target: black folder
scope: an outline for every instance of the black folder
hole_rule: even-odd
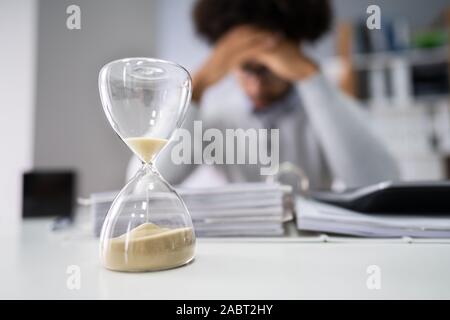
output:
[[[340,193],[319,191],[311,193],[311,197],[316,200],[359,212],[366,213],[390,213],[410,215],[413,214],[423,215],[430,214],[450,215],[450,181],[427,181],[423,182],[385,182],[365,187],[348,190]]]

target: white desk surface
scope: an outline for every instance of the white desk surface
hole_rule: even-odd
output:
[[[309,242],[303,238],[284,238],[260,240],[244,239],[198,239],[196,260],[189,265],[172,270],[150,273],[121,273],[105,270],[98,262],[98,241],[86,232],[62,231],[50,232],[51,220],[40,220],[30,220],[23,223],[20,234],[12,237],[0,236],[0,299],[7,299],[309,299],[346,299],[350,298],[389,299],[399,298],[450,299],[450,243],[417,243],[411,244],[393,241],[389,244],[378,241],[357,241],[337,243],[319,243]],[[366,272],[367,266],[376,264],[381,268],[381,290],[369,290],[366,285],[368,276]],[[77,290],[68,290],[66,283],[69,276],[66,272],[68,265],[79,265],[81,273],[81,288]]]

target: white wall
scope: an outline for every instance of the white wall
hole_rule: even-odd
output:
[[[10,225],[3,230],[14,232],[20,220],[21,208],[21,183],[22,171],[30,169],[32,162],[32,143],[34,98],[35,58],[36,2],[32,0],[23,0],[19,1],[0,1],[0,41],[1,45],[0,56],[1,67],[0,80],[0,145],[2,149],[0,159],[0,226]]]
[[[37,86],[34,164],[36,168],[64,168],[73,169],[78,172],[78,195],[87,196],[93,192],[120,189],[124,184],[126,167],[131,153],[118,138],[108,123],[102,109],[98,91],[98,73],[103,65],[115,59],[133,56],[151,56],[153,52],[153,1],[143,0],[76,0],[39,0],[39,8],[38,79]],[[75,3],[81,7],[81,30],[67,30],[66,25],[66,7]]]
[[[191,14],[192,8],[196,0],[153,0],[156,4],[157,15],[155,15],[155,54],[162,59],[174,61],[182,65],[192,73],[201,64],[206,57],[209,51],[208,46],[200,39],[196,36],[192,22]]]

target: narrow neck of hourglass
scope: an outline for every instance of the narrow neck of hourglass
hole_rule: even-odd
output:
[[[158,173],[155,166],[154,167],[154,162],[142,162],[142,170],[143,170],[147,173],[154,173],[152,174]]]

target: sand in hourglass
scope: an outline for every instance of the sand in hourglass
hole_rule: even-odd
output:
[[[173,229],[169,228],[161,227],[151,223],[145,223],[124,234],[116,238],[112,238],[103,250],[103,257],[105,265],[109,269],[120,271],[149,271],[158,270],[176,267],[184,264],[193,259],[195,251],[195,237],[192,228],[177,228]]]
[[[132,138],[126,138],[125,143],[139,156],[141,160],[147,163],[153,160],[155,156],[166,144],[169,140],[156,138],[140,137],[134,137]]]

